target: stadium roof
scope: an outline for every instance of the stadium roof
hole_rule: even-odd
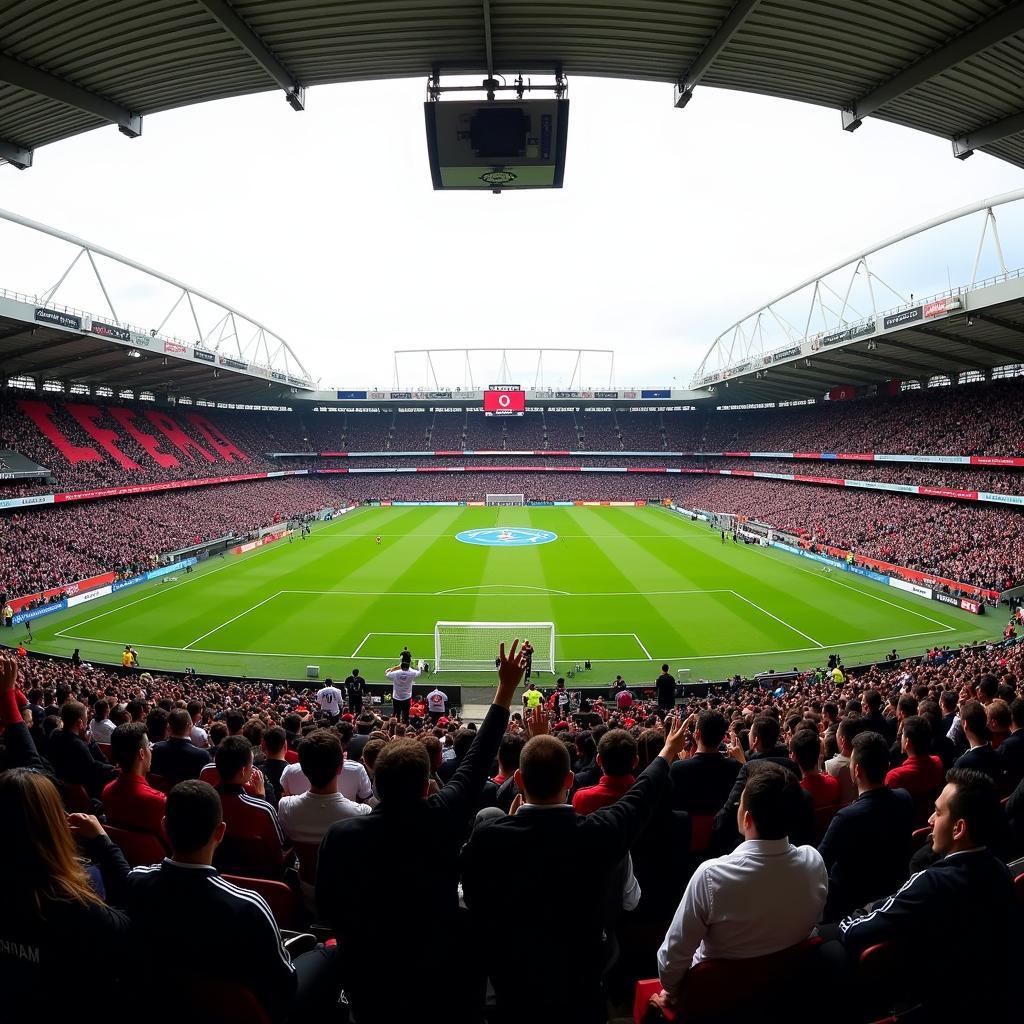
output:
[[[870,115],[955,140],[953,152],[962,157],[977,149],[1024,167],[1024,3],[989,0],[589,0],[349,0],[50,0],[13,0],[0,13],[0,156],[21,167],[31,163],[33,149],[108,124],[137,137],[148,114],[193,103],[281,88],[294,108],[303,108],[306,88],[321,84],[459,72],[561,70],[564,74],[636,78],[675,84],[677,106],[686,106],[697,84],[753,92],[838,108],[849,131]]]

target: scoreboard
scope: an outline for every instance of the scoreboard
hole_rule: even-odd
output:
[[[519,385],[491,385],[484,395],[484,411],[486,416],[523,416],[525,411],[525,392]]]

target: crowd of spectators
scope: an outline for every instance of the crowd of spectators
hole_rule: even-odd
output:
[[[862,555],[988,589],[1003,591],[1024,582],[1024,517],[1017,508],[929,499],[849,488],[818,487],[752,478],[691,476],[679,488],[679,503],[687,507],[741,514],[766,523],[782,531]]]
[[[284,519],[346,504],[344,478],[299,478],[286,478],[201,487],[114,499],[101,499],[9,512],[0,517],[0,590],[10,597],[24,596],[108,571],[129,574],[141,567],[150,568],[154,556],[232,533],[237,536]]]
[[[10,881],[0,959],[6,1009],[17,1018],[44,993],[52,1014],[74,1003],[78,1019],[109,1019],[110,1008],[59,982],[69,964],[126,992],[171,977],[190,981],[181,998],[212,989],[239,1000],[248,989],[269,1019],[297,1024],[347,1019],[337,996],[361,1024],[399,1020],[599,1023],[630,1000],[634,981],[657,976],[656,1006],[669,1010],[702,1001],[715,1019],[819,1020],[823,1005],[839,1024],[876,1019],[897,1005],[921,1004],[919,1021],[963,1022],[978,1004],[974,985],[938,981],[945,964],[987,979],[983,1004],[994,1019],[1012,1018],[1016,991],[1007,981],[1021,951],[1021,917],[1007,863],[1024,854],[1024,644],[932,652],[850,673],[839,660],[765,684],[739,678],[679,701],[671,675],[585,694],[577,713],[518,689],[526,666],[514,647],[502,653],[493,703],[479,727],[417,705],[406,725],[381,705],[345,709],[334,690],[107,671],[32,658],[0,659],[0,869]],[[893,967],[864,985],[860,955],[887,942]],[[732,971],[701,997],[705,968],[726,960]]]

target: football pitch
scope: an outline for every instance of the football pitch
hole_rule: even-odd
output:
[[[606,684],[619,672],[632,684],[653,680],[663,661],[692,680],[823,665],[833,650],[848,664],[882,658],[894,647],[903,655],[921,652],[931,645],[976,642],[999,634],[998,622],[930,601],[779,551],[721,541],[718,532],[659,507],[386,507],[358,509],[333,522],[314,524],[311,537],[267,545],[241,556],[212,557],[188,574],[135,587],[36,621],[32,649],[65,655],[79,647],[84,661],[118,663],[125,643],[136,647],[142,668],[180,670],[189,665],[201,673],[302,680],[308,665],[319,665],[320,678],[344,676],[356,665],[370,681],[380,681],[404,645],[433,664],[433,629],[437,620],[555,622],[557,667],[561,672],[589,658],[595,669],[577,676],[573,684]],[[489,674],[441,673],[441,681],[484,683]],[[516,530],[548,531],[536,541],[515,542]]]

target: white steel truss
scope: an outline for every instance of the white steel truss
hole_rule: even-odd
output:
[[[822,337],[833,332],[858,329],[874,323],[879,316],[894,313],[921,303],[961,294],[978,285],[982,259],[988,241],[999,271],[984,283],[1002,280],[1016,273],[1008,268],[998,228],[996,208],[1024,200],[1024,189],[1019,189],[966,206],[907,229],[830,266],[736,321],[716,337],[694,373],[690,387],[700,387],[732,375],[738,375],[781,358],[794,358],[814,352]],[[954,286],[925,298],[915,296],[906,283],[895,284],[891,268],[883,278],[879,270],[884,252],[925,233],[970,216],[980,217],[980,231],[968,282]],[[959,281],[963,281],[968,271],[965,264]],[[885,254],[891,264],[893,254]],[[952,256],[965,255],[958,250]]]
[[[69,276],[83,258],[99,288],[113,324],[171,342],[179,342],[294,378],[300,378],[312,387],[314,379],[290,345],[275,331],[220,299],[116,252],[8,210],[0,209],[0,220],[41,233],[73,248],[74,254],[54,283],[32,296],[42,305],[53,305],[59,300],[65,309],[93,316],[90,311],[66,304]],[[145,309],[151,317],[149,324],[130,323],[120,316],[114,302],[115,293],[96,258],[109,261],[143,278],[128,283],[131,288],[153,291],[153,281],[170,287],[171,303],[167,307],[154,298]],[[184,337],[164,331],[172,321]]]

